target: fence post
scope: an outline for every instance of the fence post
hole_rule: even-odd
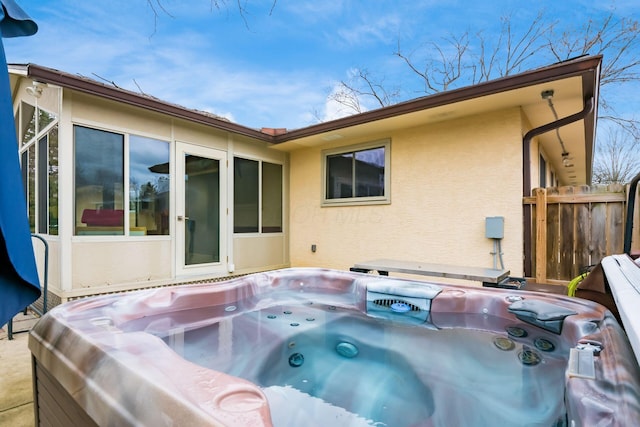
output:
[[[536,188],[534,191],[536,201],[536,270],[535,275],[537,283],[545,283],[547,280],[547,273],[546,269],[547,265],[547,205],[546,189],[542,188]]]

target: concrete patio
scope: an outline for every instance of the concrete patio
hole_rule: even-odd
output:
[[[24,332],[29,330],[38,320],[32,313],[25,315],[21,313],[14,318],[13,327],[13,340],[8,339],[6,324],[0,330],[0,426],[23,427],[34,425],[33,393],[31,363],[30,352],[28,348],[28,333]]]

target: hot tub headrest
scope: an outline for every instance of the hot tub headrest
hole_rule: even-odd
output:
[[[388,279],[379,279],[375,280],[366,281],[366,288],[368,292],[372,292],[394,296],[399,296],[421,298],[431,300],[437,296],[442,291],[442,287],[427,283],[421,283]]]
[[[523,299],[515,302],[509,305],[508,309],[511,313],[515,314],[518,319],[557,334],[561,333],[563,321],[568,316],[577,314],[577,312],[561,306],[539,300],[531,299]]]

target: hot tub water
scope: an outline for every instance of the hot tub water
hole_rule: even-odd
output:
[[[461,328],[431,329],[368,317],[355,310],[314,303],[303,302],[295,305],[281,305],[243,313],[230,319],[198,329],[178,332],[182,337],[170,336],[162,337],[168,344],[179,343],[175,349],[183,357],[202,366],[246,379],[262,387],[274,409],[273,401],[295,400],[297,405],[286,405],[272,414],[275,426],[292,426],[306,416],[317,420],[341,408],[347,411],[344,425],[354,425],[354,416],[364,425],[407,426],[440,425],[521,425],[561,426],[565,414],[562,378],[567,365],[568,348],[554,345],[558,337],[524,324],[509,323],[503,319],[484,319],[482,323],[509,324],[503,330],[493,332]]]

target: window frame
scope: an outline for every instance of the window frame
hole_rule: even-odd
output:
[[[547,188],[548,180],[548,162],[545,156],[541,153],[539,154],[538,175],[538,183],[540,188]]]
[[[246,236],[256,236],[261,235],[266,236],[279,235],[285,232],[285,166],[282,162],[274,161],[270,159],[265,159],[249,155],[245,155],[241,153],[233,153],[232,160],[228,163],[233,163],[234,169],[233,173],[235,176],[235,163],[236,159],[257,162],[258,166],[258,179],[257,183],[258,197],[258,223],[257,231],[236,231],[235,217],[236,213],[235,200],[236,183],[234,177],[233,190],[233,198],[234,202],[233,211],[233,224],[232,229],[233,235],[237,237]],[[281,198],[280,202],[281,208],[281,222],[280,231],[265,231],[264,220],[264,210],[263,187],[264,183],[263,178],[263,167],[264,163],[280,166],[281,170],[281,179],[280,192]]]
[[[113,129],[82,124],[74,123],[72,127],[73,155],[73,210],[74,214],[73,219],[73,229],[72,234],[74,238],[81,237],[110,237],[122,238],[128,236],[128,229],[129,225],[125,207],[128,200],[127,188],[125,182],[128,182],[128,158],[127,160],[128,141],[127,134]],[[77,212],[79,200],[78,173],[78,167],[80,163],[78,153],[78,131],[81,128],[87,131],[105,133],[120,137],[122,154],[122,164],[118,164],[122,179],[122,187],[118,189],[115,184],[112,191],[115,197],[119,191],[121,200],[113,198],[114,207],[103,209],[112,211],[117,209],[115,203],[120,201],[122,214],[122,226],[115,226],[109,225],[104,228],[111,228],[111,230],[104,230],[100,231],[95,234],[87,234],[86,229],[80,232],[82,220],[78,215],[83,216],[83,214]],[[96,207],[96,210],[102,210],[104,207]],[[118,182],[114,180],[114,184]]]
[[[322,174],[321,207],[342,206],[377,205],[391,203],[391,138],[377,140],[348,146],[344,146],[322,150]],[[377,148],[384,148],[384,184],[383,188],[384,194],[381,196],[358,196],[342,198],[328,198],[328,184],[327,159],[332,156],[351,153],[355,155],[358,152],[375,149]],[[353,181],[355,184],[355,171],[352,171],[353,175]]]
[[[157,136],[141,132],[135,132],[117,127],[110,127],[92,122],[74,121],[72,124],[73,146],[73,162],[74,166],[73,177],[73,208],[74,216],[72,230],[72,235],[74,239],[90,240],[101,240],[105,239],[110,240],[168,240],[172,238],[173,234],[173,227],[169,224],[168,234],[137,234],[136,230],[131,230],[130,210],[129,208],[131,204],[130,189],[131,180],[130,165],[131,147],[130,137],[137,137],[156,141],[166,143],[169,148],[169,195],[169,209],[172,210],[174,187],[171,172],[174,160],[171,152],[172,142]],[[123,233],[119,234],[78,234],[77,229],[77,219],[75,214],[77,201],[75,196],[76,192],[76,173],[75,169],[76,157],[76,148],[75,131],[76,127],[80,127],[96,131],[100,131],[119,135],[123,137],[123,180],[122,184],[124,217],[123,218]],[[171,212],[169,212],[169,218],[171,218]]]
[[[22,99],[14,117],[19,148],[20,166],[31,233],[53,236],[59,236],[59,220],[56,207],[55,228],[52,223],[50,193],[51,177],[49,173],[50,163],[50,141],[52,133],[56,132],[56,144],[59,144],[60,117],[46,108],[41,107],[38,103],[32,104]],[[26,107],[33,108],[33,114],[29,116],[34,122],[32,133],[29,138],[24,138],[28,128],[24,126],[24,121],[28,118],[23,114]],[[43,124],[40,119],[40,112],[45,113],[51,119]],[[56,193],[55,205],[59,205],[59,193]],[[56,164],[56,180],[59,180],[58,169]],[[33,150],[33,159],[29,158],[31,150]],[[33,199],[29,200],[32,194]]]

